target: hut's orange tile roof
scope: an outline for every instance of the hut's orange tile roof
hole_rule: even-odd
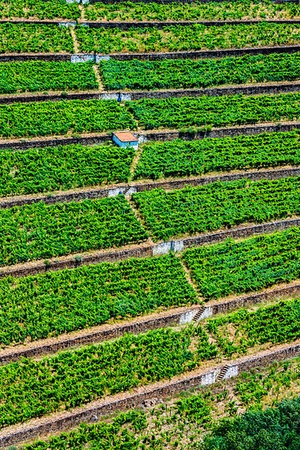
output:
[[[126,131],[124,132],[117,132],[113,134],[122,142],[128,142],[137,141],[138,139],[138,138],[134,136],[131,132]]]

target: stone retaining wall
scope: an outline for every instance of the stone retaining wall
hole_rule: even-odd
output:
[[[160,4],[177,3],[175,2],[182,3],[192,3],[196,0],[130,0],[134,3],[156,3]],[[97,3],[101,1],[101,2],[105,4],[114,4],[119,2],[123,2],[125,0],[116,0],[118,1],[112,0],[72,0],[76,2],[95,4],[93,3]],[[298,1],[296,0],[271,0],[272,2],[276,4],[287,3],[287,2],[292,3],[298,3]],[[201,3],[211,3],[212,0],[200,0]],[[214,1],[219,3],[228,2],[228,0],[214,0]],[[45,0],[43,1],[47,1],[49,0]],[[235,0],[233,0],[234,3]]]
[[[24,357],[30,357],[34,358],[53,353],[70,348],[94,343],[116,338],[128,333],[132,333],[136,334],[159,328],[175,325],[190,323],[194,321],[197,313],[203,308],[200,304],[188,307],[174,308],[159,315],[154,312],[155,317],[133,317],[132,320],[122,324],[110,325],[105,324],[100,326],[98,330],[88,330],[84,333],[80,330],[75,334],[68,336],[47,339],[33,343],[29,346],[20,346],[8,351],[4,351],[0,356],[0,365],[7,364],[18,360]],[[221,313],[226,313],[233,310],[255,304],[261,303],[268,300],[286,298],[294,298],[300,294],[300,284],[275,289],[265,292],[252,294],[232,300],[213,304],[210,301],[204,308],[201,315],[195,322],[198,322],[214,315]]]
[[[265,301],[290,297],[292,298],[298,296],[300,293],[300,283],[295,285],[287,286],[283,288],[274,289],[270,291],[259,293],[252,294],[232,300],[226,302],[222,302],[211,304],[205,308],[210,309],[211,313],[210,315],[213,315],[221,313],[225,313],[232,310],[264,302]],[[205,314],[205,311],[202,313]]]
[[[199,306],[184,308],[176,308],[174,311],[170,310],[168,314],[165,313],[160,317],[149,318],[133,317],[131,322],[118,325],[104,325],[97,331],[88,331],[84,334],[79,330],[78,335],[69,336],[62,338],[60,337],[42,342],[37,341],[35,346],[32,345],[27,347],[20,346],[20,347],[0,354],[0,365],[7,364],[11,362],[16,361],[24,357],[30,357],[34,358],[45,354],[53,353],[73,347],[91,344],[119,337],[127,333],[131,333],[136,334],[147,331],[165,327],[181,323],[181,318],[188,312],[192,312],[191,318],[198,312]]]
[[[182,240],[184,249],[202,245],[215,243],[223,241],[229,237],[236,239],[245,238],[250,236],[254,234],[262,234],[271,233],[277,230],[284,230],[293,226],[300,226],[300,217],[295,219],[289,219],[280,221],[276,221],[257,225],[244,227],[233,229],[228,230],[221,232],[213,233],[201,236],[192,237],[186,238]]]
[[[70,27],[78,27],[83,26],[91,28],[103,28],[107,29],[116,28],[124,30],[128,30],[134,28],[153,28],[162,29],[169,26],[188,26],[199,25],[210,26],[243,25],[251,25],[260,23],[289,24],[300,24],[300,19],[267,19],[261,20],[257,19],[243,20],[219,20],[185,21],[181,20],[177,21],[116,21],[90,21],[79,19],[78,22],[67,19],[63,21],[58,19],[52,20],[12,19],[0,19],[0,24],[10,23],[13,24],[26,24],[51,26],[53,25]]]
[[[116,196],[121,193],[125,195],[130,195],[134,192],[139,192],[148,191],[156,188],[160,188],[166,190],[170,190],[181,189],[187,186],[195,186],[206,185],[215,182],[226,182],[235,181],[241,179],[248,179],[254,181],[265,179],[273,180],[288,177],[295,177],[300,176],[300,167],[288,168],[252,171],[229,174],[220,173],[220,175],[212,176],[209,175],[195,178],[185,178],[181,179],[142,183],[134,183],[108,186],[104,188],[94,188],[81,190],[76,190],[69,192],[54,194],[18,197],[0,198],[0,208],[4,209],[16,206],[21,206],[27,204],[33,204],[42,201],[46,204],[53,204],[61,202],[81,201],[85,199],[93,199]]]
[[[145,99],[156,99],[173,98],[190,97],[211,96],[236,95],[240,94],[245,95],[274,94],[293,92],[300,92],[300,82],[296,82],[287,83],[275,83],[263,85],[245,86],[237,86],[209,88],[174,89],[150,91],[129,91],[124,92],[114,91],[96,92],[73,93],[37,94],[21,94],[6,96],[0,96],[0,104],[26,103],[31,102],[56,101],[61,101],[78,99],[80,100],[97,99],[101,100],[103,99],[128,100],[126,101]]]
[[[262,54],[264,55],[276,53],[286,53],[291,54],[300,51],[300,45],[292,45],[290,46],[262,47],[237,49],[217,50],[182,51],[178,52],[130,53],[116,53],[108,55],[112,58],[125,61],[134,59],[143,60],[153,60],[176,59],[196,59],[219,58],[248,55],[248,54],[253,55]]]
[[[224,367],[224,365],[218,365],[205,371],[201,371],[191,374],[186,374],[172,381],[162,382],[155,385],[146,386],[138,389],[132,394],[126,393],[118,395],[86,405],[71,412],[63,412],[58,415],[39,420],[34,420],[25,425],[25,424],[5,429],[0,433],[0,447],[4,447],[45,434],[59,432],[67,428],[74,427],[83,422],[89,422],[93,420],[93,416],[100,417],[117,411],[131,408],[141,406],[146,399],[157,398],[161,399],[195,387],[200,385],[204,386],[219,381],[218,377]],[[280,346],[254,356],[250,356],[231,361],[225,365],[228,367],[225,371],[222,380],[235,376],[244,371],[252,368],[265,366],[275,361],[280,361],[300,355],[300,344],[296,343],[288,346]]]
[[[7,53],[5,54],[0,54],[0,62],[23,61],[39,60],[44,61],[70,61],[71,59],[72,54],[64,53],[59,54],[59,53],[24,53],[17,53],[11,54]]]
[[[235,127],[214,128],[210,131],[180,132],[182,131],[165,131],[155,130],[144,133],[144,136],[147,141],[165,141],[177,139],[190,140],[195,140],[209,137],[213,138],[232,137],[240,135],[246,135],[246,136],[264,133],[279,132],[277,131],[286,132],[296,129],[300,129],[300,123],[294,122],[295,123],[281,124],[277,124],[247,125]]]
[[[170,241],[160,244],[142,244],[139,246],[132,246],[128,248],[110,251],[99,251],[88,254],[77,254],[78,259],[75,255],[71,255],[51,260],[47,265],[42,261],[36,261],[26,264],[20,264],[9,267],[0,268],[0,279],[10,275],[17,277],[21,277],[46,272],[50,270],[55,271],[67,268],[75,268],[82,265],[97,264],[103,262],[112,262],[119,261],[134,257],[137,258],[149,257],[167,253],[172,250],[176,252],[191,247],[220,242],[230,237],[234,239],[249,237],[253,235],[269,233],[279,230],[283,230],[295,226],[300,226],[300,218],[295,218],[270,222],[265,224],[244,226],[239,227],[225,231],[187,238]],[[161,252],[159,247],[163,247]]]
[[[252,19],[254,20],[235,20],[205,21],[141,21],[137,21],[127,22],[123,21],[117,22],[108,22],[92,21],[80,22],[79,25],[86,25],[90,28],[103,28],[107,29],[116,28],[124,30],[128,30],[134,28],[144,28],[148,27],[153,28],[162,29],[168,26],[192,26],[197,24],[207,26],[215,26],[238,25],[251,25],[263,22],[279,24],[300,24],[300,19],[280,19],[278,20],[274,19],[258,20]]]
[[[161,99],[173,97],[176,98],[187,97],[214,96],[243,95],[273,94],[292,92],[300,92],[300,85],[299,81],[294,83],[280,83],[256,86],[238,86],[209,88],[197,89],[199,88],[192,89],[176,90],[176,89],[153,91],[132,91],[128,93],[132,100],[149,99]]]
[[[242,135],[255,135],[263,133],[280,132],[287,132],[296,129],[300,129],[300,122],[290,122],[281,124],[262,124],[238,126],[234,127],[214,128],[210,131],[200,131],[195,132],[174,130],[171,131],[161,130],[146,131],[142,134],[137,132],[137,135],[145,141],[167,141],[176,139],[191,140],[201,139],[209,137],[215,138],[232,137]],[[0,142],[0,150],[4,149],[25,150],[31,148],[37,148],[41,147],[76,144],[86,145],[101,144],[112,140],[112,135],[107,133],[102,133],[73,138],[74,137],[66,138],[57,138],[51,137],[43,139],[38,139],[27,140],[23,139]]]
[[[292,45],[288,46],[260,47],[250,48],[219,50],[207,50],[191,51],[169,52],[137,53],[114,53],[109,55],[79,54],[62,53],[58,54],[48,53],[0,54],[0,62],[37,60],[48,61],[75,61],[79,61],[82,56],[87,60],[91,60],[98,61],[102,59],[107,59],[111,58],[119,60],[130,60],[134,59],[145,60],[183,59],[194,59],[217,58],[221,58],[231,56],[240,56],[248,54],[253,55],[261,54],[286,53],[291,54],[300,51],[300,45]]]

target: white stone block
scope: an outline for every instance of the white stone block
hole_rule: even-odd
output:
[[[94,55],[85,54],[83,55],[72,55],[71,58],[71,63],[81,63],[91,61],[95,60],[94,59]]]
[[[132,99],[131,94],[127,93],[121,93],[120,96],[120,100],[123,101],[131,101]]]
[[[184,244],[183,240],[178,240],[180,241],[174,241],[174,252],[178,252],[183,250],[184,248]]]
[[[97,65],[100,61],[106,60],[104,61],[106,61],[110,60],[110,56],[108,55],[96,55],[95,61]]]
[[[135,187],[131,187],[125,192],[125,196],[129,196],[132,195],[132,194],[137,192],[137,189]]]
[[[147,141],[147,137],[143,135],[140,135],[138,138],[138,143],[141,144]]]
[[[236,365],[237,366],[233,366],[229,367],[223,378],[224,379],[226,379],[237,376],[238,374],[238,366]]]
[[[75,28],[76,24],[75,22],[59,22],[59,26],[70,27],[71,27]]]
[[[218,373],[218,371],[216,370],[212,372],[210,372],[208,373],[203,375],[201,379],[201,385],[205,386],[208,385],[213,384],[217,381],[216,380]]]
[[[119,94],[117,93],[102,93],[104,94],[99,94],[99,100],[117,100],[118,102],[119,98]]]
[[[179,323],[182,324],[191,323],[193,319],[197,312],[197,310],[191,310],[184,313],[180,316],[180,320]]]
[[[164,254],[167,254],[171,249],[171,242],[169,241],[170,242],[166,242],[155,245],[153,249],[153,256]]]
[[[125,192],[126,188],[127,187],[119,187],[121,188],[111,189],[108,191],[108,197],[115,197],[119,195],[119,194],[123,194]]]

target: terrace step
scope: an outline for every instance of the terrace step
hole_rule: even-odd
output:
[[[193,319],[194,322],[198,322],[200,319],[204,311],[205,311],[205,307],[203,306],[200,308],[199,308],[198,312],[196,314]]]
[[[221,381],[225,375],[228,370],[230,366],[229,365],[225,365],[221,370],[216,379],[216,381]]]

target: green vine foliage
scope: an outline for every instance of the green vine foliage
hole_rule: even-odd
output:
[[[242,223],[261,223],[276,219],[289,217],[300,214],[300,177],[275,180],[249,181],[244,179],[231,182],[220,182],[212,183],[206,186],[194,187],[189,187],[168,192],[161,189],[154,189],[150,191],[133,194],[133,199],[140,212],[146,227],[151,233],[155,240],[167,240],[172,237],[206,232],[225,228],[230,228]]]
[[[102,61],[99,66],[104,85],[108,90],[131,89],[141,89],[150,90],[170,88],[198,88],[231,84],[261,83],[274,81],[295,80],[299,78],[300,68],[300,53],[288,54],[250,55],[239,57],[229,57],[221,59],[209,59],[195,60],[187,59],[152,61],[141,61],[137,60],[127,61],[122,61],[111,59],[107,61]]]
[[[101,324],[113,319],[121,319],[147,313],[152,311],[159,307],[169,308],[173,306],[183,306],[188,304],[197,303],[196,295],[192,287],[188,284],[181,265],[178,259],[171,255],[161,257],[140,259],[132,259],[118,263],[107,263],[85,266],[75,269],[58,271],[21,278],[6,277],[0,281],[0,346],[4,347],[16,343],[22,343],[36,340]]]
[[[300,299],[260,308],[252,313],[245,310],[208,320],[203,326],[186,326],[179,329],[164,328],[137,335],[127,334],[120,338],[97,345],[83,347],[77,350],[67,351],[39,360],[26,359],[0,367],[0,388],[3,401],[0,405],[0,423],[1,427],[25,421],[31,418],[40,417],[53,412],[67,410],[107,396],[172,377],[195,369],[208,360],[213,362],[218,354],[229,356],[245,352],[255,344],[276,344],[282,342],[291,342],[299,337],[299,307]],[[232,341],[224,342],[224,327],[227,323],[234,325],[238,331]],[[203,402],[199,402],[198,407],[203,407]],[[243,342],[241,338],[242,332],[245,337]]]
[[[105,54],[127,52],[160,52],[167,51],[172,52],[196,50],[208,50],[232,48],[259,47],[300,44],[299,24],[281,24],[262,22],[261,23],[236,25],[229,24],[220,26],[208,26],[197,24],[189,26],[171,25],[161,28],[149,27],[124,30],[116,28],[112,29],[77,27],[76,34],[81,52],[91,53],[96,52]]]
[[[36,204],[0,210],[1,236],[0,265],[12,264],[29,261],[36,259],[47,258],[92,250],[101,249],[144,241],[147,235],[135,217],[133,212],[122,194],[118,197],[57,204],[48,206],[41,202]]]
[[[0,150],[0,196],[20,195],[59,190],[64,190],[89,186],[122,182],[127,182],[130,176],[130,167],[136,151],[131,147],[121,148],[110,144],[95,146],[83,146],[78,144],[64,146],[29,149],[21,152],[10,150]]]
[[[149,142],[144,145],[134,176],[135,179],[147,178],[155,180],[160,178],[175,177],[183,177],[195,175],[200,175],[213,172],[224,172],[234,170],[243,170],[267,167],[276,167],[286,165],[296,165],[300,163],[300,136],[298,131],[284,133],[280,132],[266,133],[254,136],[241,136],[221,138],[206,138],[199,140],[186,141],[179,139],[163,142]]]
[[[77,20],[81,15],[78,3],[68,3],[64,0],[55,0],[51,1],[37,0],[0,0],[0,19],[12,18],[41,19],[39,20],[48,19],[64,19]]]
[[[271,1],[240,0],[232,2],[227,1],[219,2],[204,2],[196,1],[189,4],[176,2],[166,4],[153,2],[148,3],[144,3],[132,1],[118,1],[108,4],[101,2],[85,5],[85,17],[89,20],[122,21],[145,21],[149,20],[158,21],[186,21],[190,20],[194,21],[199,20],[238,20],[255,19],[259,20],[270,19],[286,19],[300,17],[300,9],[298,4],[293,3],[275,4]]]
[[[69,132],[77,133],[98,132],[130,128],[128,129],[132,129],[136,128],[136,124],[128,111],[124,108],[115,100],[63,100],[58,102],[23,103],[8,105],[0,105],[0,136],[5,137],[47,136],[52,135],[66,134]]]
[[[201,361],[211,357],[213,344],[208,345],[208,337],[203,330],[192,327],[186,327],[178,331],[171,329],[160,329],[137,335],[128,334],[114,341],[110,341],[97,345],[86,347],[79,350],[63,352],[51,357],[45,358],[39,361],[27,359],[0,367],[0,378],[1,394],[3,401],[0,406],[0,426],[2,427],[27,420],[34,417],[39,417],[57,411],[68,410],[107,395],[125,391],[132,388],[171,377],[196,368]],[[201,334],[199,342],[200,355],[198,349],[190,350],[191,340],[196,340],[199,333]]]
[[[204,327],[212,336],[221,353],[228,357],[232,357],[233,354],[239,354],[246,353],[249,348],[261,344],[271,343],[276,344],[287,342],[291,342],[300,338],[300,299],[284,301],[268,306],[263,306],[252,312],[245,309],[241,309],[236,312],[217,318],[213,318],[208,320]]]
[[[0,53],[58,53],[74,53],[74,46],[71,34],[69,28],[56,25],[34,24],[22,23],[18,24],[8,23],[2,23],[0,26]]]
[[[183,260],[191,272],[192,277],[201,293],[206,299],[219,298],[229,295],[254,291],[269,287],[277,283],[288,283],[298,278],[300,274],[300,229],[296,227],[284,231],[276,232],[270,235],[264,235],[236,242],[230,239],[223,243],[187,250],[183,256]]]
[[[300,93],[290,93],[288,94],[248,96],[238,95],[215,97],[204,96],[196,98],[183,97],[179,98],[153,99],[145,99],[136,101],[126,102],[126,106],[133,114],[138,121],[140,126],[145,129],[167,128],[176,129],[184,127],[201,126],[212,126],[221,127],[229,125],[239,125],[263,122],[274,122],[284,120],[289,120],[291,121],[299,119],[299,111]]]
[[[177,448],[181,450],[192,449],[211,450],[232,449],[239,450],[242,443],[242,450],[266,450],[269,440],[276,449],[297,449],[299,438],[297,431],[300,409],[299,398],[293,395],[291,399],[282,390],[291,388],[292,382],[295,387],[299,378],[299,360],[295,359],[241,373],[234,386],[225,381],[219,388],[216,395],[208,389],[203,389],[196,393],[182,392],[180,399],[167,402],[139,411],[129,411],[92,425],[83,424],[78,428],[53,437],[46,441],[39,441],[25,446],[23,450],[59,450],[63,448],[82,450],[88,448],[103,450],[109,448],[152,449]],[[278,404],[278,392],[281,392],[282,401]],[[243,415],[238,411],[238,406],[242,408]],[[205,436],[205,445],[201,444]],[[238,447],[231,447],[237,443]]]
[[[0,93],[5,94],[28,92],[61,91],[69,91],[97,89],[98,85],[91,63],[78,63],[74,64],[67,61],[58,62],[52,61],[25,61],[23,62],[12,62],[0,63]]]

